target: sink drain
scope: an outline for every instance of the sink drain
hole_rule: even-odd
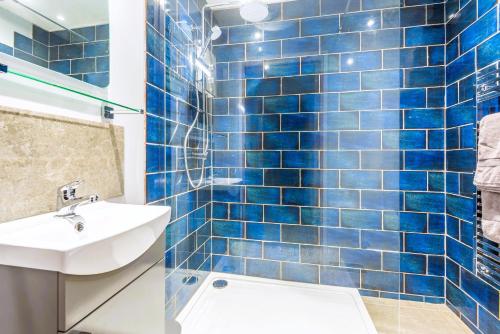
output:
[[[227,287],[228,283],[226,280],[225,280],[219,279],[221,280],[215,280],[213,283],[213,287],[217,289],[221,289]]]

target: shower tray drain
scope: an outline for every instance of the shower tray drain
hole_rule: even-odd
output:
[[[217,289],[222,289],[226,287],[227,287],[228,283],[227,280],[219,279],[220,280],[215,280],[213,283],[213,287]]]

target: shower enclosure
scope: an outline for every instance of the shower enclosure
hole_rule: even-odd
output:
[[[433,303],[450,303],[460,314],[468,312],[461,305],[460,283],[445,275],[445,268],[474,271],[462,254],[472,251],[471,219],[459,209],[470,207],[474,191],[464,192],[448,181],[460,176],[460,187],[468,188],[472,171],[456,163],[456,170],[446,170],[445,155],[453,165],[455,153],[445,149],[445,138],[472,121],[458,116],[455,110],[473,105],[473,97],[466,93],[473,87],[473,73],[467,65],[477,45],[458,44],[457,39],[466,41],[461,32],[486,12],[495,15],[494,3],[470,9],[472,1],[461,5],[434,0],[312,0],[245,2],[245,9],[236,1],[148,0],[148,104],[148,159],[147,188],[149,203],[173,206],[177,211],[167,231],[167,300],[170,317],[177,315],[210,271],[289,281],[353,288],[364,296]],[[201,167],[199,156],[184,157],[181,140],[191,122],[200,130],[189,142],[200,150],[204,125],[210,131],[210,143],[206,163]],[[186,170],[205,168],[207,178],[198,188],[186,181]],[[202,70],[195,62],[196,48],[212,39]],[[196,120],[197,96],[206,96],[205,110],[211,121]],[[446,221],[460,224],[464,238],[446,235]],[[445,124],[446,102],[458,105]],[[205,95],[195,83],[198,73],[203,73]],[[463,132],[461,138],[473,141],[474,132]],[[474,154],[473,147],[466,146],[464,154]],[[210,39],[214,29],[221,35]],[[393,321],[398,322],[397,303]],[[444,101],[447,83],[449,101]],[[157,105],[163,96],[164,105]]]

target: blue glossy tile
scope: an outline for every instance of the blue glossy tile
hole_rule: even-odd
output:
[[[300,252],[299,245],[295,244],[290,244],[282,242],[265,242],[264,245],[264,259],[282,261],[299,262],[300,256]]]
[[[227,45],[217,45],[213,47],[213,52],[217,62],[225,62],[240,61],[245,60],[245,44]]]
[[[339,135],[339,148],[343,150],[360,150],[381,149],[381,137],[379,131],[341,131]]]
[[[366,190],[361,191],[361,208],[367,209],[382,210],[400,210],[402,206],[402,197],[400,193],[396,191],[388,191]]]
[[[405,251],[415,253],[427,254],[444,255],[444,237],[441,235],[424,234],[414,233],[405,233]]]
[[[280,152],[274,151],[246,151],[246,167],[263,168],[280,168]]]
[[[410,88],[422,87],[441,86],[444,84],[444,67],[431,67],[423,68],[409,69],[405,70],[405,87]]]
[[[315,265],[290,263],[284,262],[282,264],[282,279],[285,280],[296,281],[308,283],[319,283],[319,267]]]
[[[377,169],[394,170],[398,170],[402,168],[403,162],[402,153],[397,151],[361,151],[361,169]]]
[[[332,15],[330,16],[323,16],[305,19],[301,20],[301,32],[302,36],[321,35],[339,33],[339,15]]]
[[[361,233],[361,247],[367,249],[381,250],[398,251],[400,250],[400,233],[396,232],[386,231],[366,231],[364,229]]]
[[[338,226],[339,222],[339,210],[336,209],[324,208],[303,207],[301,210],[301,225],[328,226]]]
[[[328,14],[336,14],[348,12],[359,11],[361,8],[361,0],[338,0],[334,1],[321,1],[321,12],[323,15]]]
[[[427,190],[427,175],[426,171],[419,172],[409,171],[385,171],[383,177],[384,182],[383,187],[388,190]]]
[[[297,113],[299,110],[299,97],[294,95],[289,95],[285,96],[280,96],[264,97],[264,113]]]
[[[300,63],[298,59],[292,58],[290,59],[281,59],[265,61],[264,64],[264,69],[265,77],[289,76],[296,75],[300,74]]]
[[[234,257],[217,255],[213,255],[213,270],[217,272],[229,273],[234,274],[238,274],[242,275],[244,272],[244,262],[242,258],[238,257]]]
[[[289,225],[288,225],[282,225],[282,240],[286,242],[298,243],[303,244],[318,244],[319,240],[318,237],[318,227],[314,226]]]
[[[319,76],[315,75],[305,75],[307,76],[302,76],[282,77],[282,94],[298,94],[311,93],[315,93],[319,92]]]
[[[165,144],[165,124],[163,119],[155,117],[147,116],[146,121],[146,141],[150,143]]]
[[[283,151],[282,156],[282,168],[319,168],[319,161],[318,152],[310,151]]]
[[[287,132],[281,133],[264,133],[264,149],[275,150],[293,150],[299,148],[299,138],[298,133],[294,132]]]
[[[354,13],[350,13],[341,15],[340,21],[341,31],[343,32],[364,31],[368,30],[381,29],[381,19],[380,11],[364,11],[362,12]]]
[[[318,118],[316,114],[310,113],[300,113],[296,114],[283,114],[281,117],[281,131],[314,131],[318,130]]]
[[[359,119],[359,112],[330,112],[328,113],[323,113],[319,115],[320,130],[353,130],[358,129]]]
[[[410,27],[405,30],[405,46],[425,46],[437,44],[443,44],[445,40],[445,27],[442,25],[432,25],[428,26]]]
[[[262,187],[247,187],[246,192],[246,198],[248,203],[269,204],[280,204],[280,188]]]
[[[282,204],[287,205],[312,206],[318,206],[318,192],[316,189],[302,188],[284,188],[282,191]]]
[[[330,169],[352,169],[359,168],[359,156],[358,152],[348,152],[350,151],[336,152],[329,151],[321,153],[321,168]]]
[[[482,68],[491,63],[499,59],[500,59],[500,51],[498,47],[500,43],[500,34],[496,34],[496,35],[480,45],[477,49],[477,67]]]
[[[228,79],[238,79],[259,78],[263,78],[263,66],[262,62],[255,61],[253,62],[234,62],[229,64],[228,75]],[[220,64],[216,65],[219,66]]]
[[[460,11],[449,20],[446,27],[446,40],[447,42],[451,40],[461,32],[468,26],[473,23],[476,18],[477,5],[477,1],[469,1],[465,6],[461,6]],[[451,14],[447,13],[448,17]]]
[[[445,55],[444,46],[431,46],[433,47],[429,47],[429,56],[428,54],[429,60],[429,65],[444,65],[444,57]]]
[[[262,243],[258,241],[244,240],[239,240],[229,239],[229,254],[233,256],[251,257],[256,258],[260,258],[262,253]]]
[[[380,98],[381,100],[380,92],[376,91],[368,91],[364,92],[354,92],[344,93],[340,94],[340,110],[346,110],[344,111],[355,110],[367,110],[380,109]]]
[[[301,132],[300,135],[300,148],[304,150],[305,149],[311,150],[318,149],[332,149],[334,150],[338,148],[338,134],[333,132]]]
[[[264,221],[268,222],[286,224],[299,224],[299,219],[300,213],[298,207],[286,206],[265,206],[264,211]],[[277,204],[279,204],[279,197]]]
[[[213,156],[214,166],[219,167],[238,167],[243,166],[245,161],[242,152],[234,151],[216,151]]]
[[[340,189],[326,189],[321,191],[321,206],[324,207],[349,208],[359,208],[360,205],[359,200],[359,191],[354,190]]]
[[[239,97],[243,95],[244,89],[244,81],[242,80],[228,80],[226,81],[217,81],[216,86],[216,90],[219,98],[220,97]],[[258,89],[258,87],[253,87],[253,89]],[[258,81],[260,79],[254,79],[254,80]],[[247,95],[249,95],[248,92]]]
[[[263,210],[262,206],[258,205],[246,204],[230,204],[230,214],[229,218],[232,220],[239,220],[248,221],[259,222],[263,221]]]
[[[213,199],[214,201],[223,202],[239,202],[243,201],[244,197],[244,192],[242,188],[241,187],[229,186],[213,186]]]
[[[325,284],[329,285],[356,288],[360,288],[360,270],[343,268],[333,267],[320,267],[320,278],[321,284]]]
[[[280,263],[275,261],[271,261],[254,259],[246,259],[246,274],[250,276],[265,278],[276,279],[280,279]]]
[[[340,176],[340,183],[342,188],[361,189],[381,189],[381,180],[382,174],[377,171],[341,171]]]
[[[425,25],[426,21],[426,9],[423,5],[418,7],[406,7],[389,9],[382,11],[383,25],[384,28],[390,28],[403,27],[418,26]]]
[[[354,229],[338,228],[320,228],[320,244],[323,245],[332,246],[345,247],[358,248],[360,244],[359,230]]]
[[[446,159],[448,168],[450,171],[465,172],[473,172],[475,168],[475,162],[476,160],[475,151],[470,149],[465,150],[457,150],[448,152]]]
[[[166,184],[165,174],[152,174],[146,175],[146,200],[148,203],[164,198],[165,194],[165,182]]]
[[[280,41],[271,41],[267,42],[252,43],[246,44],[246,56],[248,60],[270,59],[277,58],[281,57],[281,45]]]
[[[366,111],[360,112],[360,128],[365,130],[386,129],[398,129],[402,127],[402,117],[400,111],[395,111],[385,110],[383,111]]]
[[[236,221],[231,221],[213,220],[212,225],[212,232],[214,236],[225,237],[242,238],[244,234],[244,227],[243,223]]]
[[[422,130],[423,131],[416,131],[403,130],[399,131],[384,131],[382,134],[382,147],[385,149],[425,149],[427,141],[426,140],[426,132]]]
[[[253,25],[245,25],[241,26],[234,26],[228,28],[229,38],[229,44],[233,44],[249,42],[254,42],[262,40],[263,35],[260,29]]]
[[[383,217],[384,224],[384,229],[397,231],[414,232],[427,232],[427,214],[410,212],[384,212]]]
[[[383,91],[382,104],[383,108],[392,109],[405,108],[403,109],[416,108],[426,108],[426,90],[422,88],[416,88],[414,89],[388,90]]]
[[[429,150],[425,151],[405,151],[405,168],[411,170],[442,170],[444,167],[444,151],[436,151]]]
[[[0,52],[3,53],[11,55],[13,55],[13,49],[12,47],[2,43],[0,43]]]
[[[427,65],[427,47],[418,47],[414,48],[406,48],[391,50],[383,50],[383,68],[406,68],[423,66]]]
[[[342,209],[341,214],[340,222],[342,227],[352,228],[367,229],[382,229],[382,216],[380,211],[362,210],[356,210]]]
[[[363,0],[362,2],[362,6],[364,10],[378,9],[395,7],[399,7],[400,5],[400,0]]]
[[[379,50],[384,49],[397,48],[401,47],[403,43],[403,39],[402,30],[398,29],[386,29],[382,30],[379,30],[363,32],[361,34],[361,50]]]
[[[70,74],[71,72],[71,61],[69,60],[62,60],[60,61],[52,61],[49,63],[49,67],[50,69],[60,73],[66,74]]]
[[[359,73],[337,73],[333,74],[327,74],[321,76],[321,92],[335,92],[350,91],[359,90],[360,84],[360,77]]]
[[[374,251],[368,250],[354,249],[342,248],[340,251],[340,265],[347,267],[365,269],[381,269],[381,252]]]
[[[264,35],[264,39],[267,40],[283,39],[290,38],[299,37],[300,33],[300,25],[298,20],[290,20],[288,21],[284,21],[264,23],[263,25]]]
[[[237,178],[241,179],[239,184],[244,185],[263,185],[263,171],[259,169],[243,168],[233,168],[229,170],[229,177],[233,178]]]
[[[338,171],[322,170],[301,170],[301,186],[304,187],[327,188],[337,188],[339,183],[338,178]]]
[[[428,275],[444,276],[445,272],[444,263],[445,256],[429,256],[428,259]]]
[[[164,149],[162,146],[150,145],[146,145],[146,173],[165,171],[165,158]]]
[[[382,70],[378,71],[369,71],[361,73],[361,89],[365,90],[376,89],[398,88],[402,87],[403,72],[400,70]]]
[[[301,262],[304,263],[324,265],[339,266],[339,252],[338,248],[317,246],[307,245],[301,245],[300,250]]]
[[[230,133],[229,136],[229,150],[239,150],[241,149],[246,150],[258,150],[262,148],[262,138],[260,134],[250,133]]]
[[[248,115],[255,114],[261,114],[263,109],[262,98],[256,97],[250,97],[246,98],[239,98],[229,99],[228,105],[223,104],[219,107],[216,108],[221,108],[223,113],[225,107],[229,112],[229,114],[244,114]],[[215,104],[213,109],[216,109]]]
[[[439,213],[444,211],[444,195],[440,193],[427,193],[417,192],[413,193],[408,191],[405,195],[405,206],[406,210],[411,211],[432,212]]]
[[[381,51],[366,51],[364,52],[346,53],[341,55],[341,70],[346,72],[351,71],[362,71],[380,69],[382,66],[382,55]]]
[[[21,34],[16,32],[14,32],[14,48],[20,50],[29,54],[33,54],[33,41],[32,39]]]
[[[253,132],[279,131],[280,127],[280,115],[251,115],[246,117],[246,130]]]
[[[293,2],[295,1],[283,3],[283,19],[287,19],[298,18],[313,16],[318,16],[320,12],[320,0],[304,0],[300,2]]]
[[[405,128],[410,129],[440,128],[444,127],[444,114],[442,109],[412,109],[410,110],[406,110],[404,114]]]
[[[264,185],[269,186],[300,186],[300,175],[299,170],[291,169],[266,169],[264,172]]]
[[[321,36],[320,43],[321,53],[332,53],[349,52],[360,51],[360,33],[341,33],[331,35]]]
[[[84,46],[84,57],[94,57],[105,56],[109,55],[109,42],[107,41],[98,41],[96,42],[85,43]],[[61,56],[61,51],[63,47],[61,47],[60,50],[60,54]]]
[[[496,333],[500,331],[500,323],[497,318],[496,318],[491,314],[483,309],[482,307],[478,307],[479,310],[478,315],[479,328],[485,333]]]
[[[147,58],[146,69],[147,67],[147,82],[152,84],[158,87],[163,89],[165,87],[164,84],[165,71],[164,67],[159,61],[148,55]]]
[[[246,237],[249,239],[261,240],[272,241],[280,241],[280,224],[256,223],[246,223]]]
[[[400,292],[400,278],[399,274],[376,271],[361,271],[362,283],[362,288],[369,289],[387,291],[396,292]]]
[[[405,253],[385,252],[387,253],[383,253],[383,270],[386,271],[403,272],[407,273],[426,274],[426,256],[424,255]]]
[[[279,95],[281,90],[281,83],[279,78],[272,78],[270,79],[251,79],[247,80],[246,85],[246,96],[260,96]],[[233,96],[238,96],[237,94]]]
[[[302,74],[308,74],[327,73],[338,72],[340,67],[339,62],[339,55],[330,55],[310,56],[301,58],[301,68]]]
[[[448,281],[446,283],[446,297],[447,301],[468,318],[474,322],[476,322],[477,316],[477,306],[476,302],[453,284]]]
[[[469,75],[475,71],[474,64],[475,54],[475,50],[472,50],[459,57],[446,67],[446,74],[447,84],[452,83]]]

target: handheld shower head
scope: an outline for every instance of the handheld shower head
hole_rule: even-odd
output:
[[[210,40],[215,41],[213,40],[217,40],[222,34],[222,31],[219,26],[216,25],[212,27],[211,30]]]
[[[216,40],[222,35],[222,31],[219,26],[216,25],[211,28],[211,32],[209,37],[205,42],[202,49],[198,56],[198,58],[203,58],[203,57],[208,49],[209,46],[211,42]]]

